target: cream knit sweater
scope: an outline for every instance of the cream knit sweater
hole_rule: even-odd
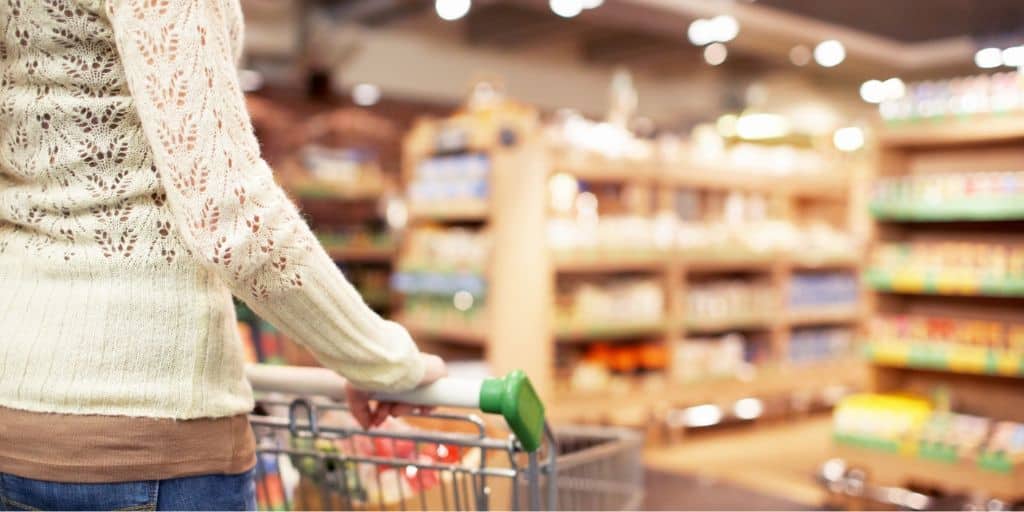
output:
[[[28,411],[177,418],[222,417],[250,411],[253,397],[245,379],[231,296],[232,291],[266,319],[314,351],[323,363],[367,389],[401,390],[416,386],[425,371],[407,331],[373,313],[321,248],[260,157],[236,74],[242,29],[238,0],[0,0],[0,405]]]

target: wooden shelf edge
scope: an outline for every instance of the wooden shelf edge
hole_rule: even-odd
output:
[[[555,336],[558,343],[584,343],[594,341],[603,341],[616,338],[620,339],[635,338],[660,335],[665,335],[669,330],[668,322],[658,322],[660,323],[640,324],[630,325],[626,324],[616,325],[612,324],[600,325],[590,325],[585,329],[556,329]]]
[[[889,126],[882,130],[880,138],[881,144],[888,148],[913,147],[935,147],[991,143],[996,142],[1007,142],[1024,138],[1024,116],[1019,115],[978,115],[964,120],[952,119],[937,121],[921,121]]]
[[[864,310],[858,306],[842,306],[840,307],[833,307],[797,310],[791,310],[787,312],[787,321],[790,326],[801,326],[858,322],[864,317]]]
[[[450,206],[434,206],[410,205],[409,210],[409,219],[427,221],[472,222],[487,221],[490,215],[490,206],[484,202],[477,204],[470,203],[462,204],[456,203]]]
[[[893,454],[842,444],[833,444],[834,455],[845,460],[849,467],[857,467],[867,471],[868,479],[874,484],[901,487],[909,482],[938,488],[952,495],[985,491],[996,497],[1011,501],[1017,501],[1024,498],[1024,472],[1019,471],[1009,474],[1003,474],[985,471],[968,463],[952,464]]]
[[[631,257],[622,257],[611,254],[588,256],[580,258],[576,257],[567,257],[561,254],[556,253],[551,255],[555,272],[568,273],[589,273],[612,272],[645,271],[658,271],[666,269],[670,261],[669,256]]]

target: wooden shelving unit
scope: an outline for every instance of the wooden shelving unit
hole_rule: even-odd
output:
[[[871,363],[872,388],[881,393],[915,393],[926,397],[936,389],[947,389],[957,410],[998,420],[1024,422],[1024,396],[1019,379],[1024,375],[1024,353],[984,347],[905,343],[889,340],[870,340],[865,350]],[[906,124],[886,130],[881,136],[880,175],[887,178],[935,173],[978,173],[1017,170],[1024,164],[1024,127],[1019,116],[994,117]],[[937,275],[929,272],[871,268],[866,271],[866,282],[876,290],[870,301],[876,314],[902,314],[1013,321],[1024,320],[1024,286],[1011,280],[982,280],[962,274]],[[983,468],[968,456],[952,461],[937,461],[901,453],[895,453],[838,443],[834,452],[850,466],[865,470],[869,485],[938,490],[947,495],[981,496],[1013,503],[1024,499],[1024,470],[1018,465],[1008,472],[998,472]],[[989,215],[983,203],[977,211],[952,202],[937,202],[924,209],[875,209],[875,243],[953,241],[1020,242],[1019,222],[1024,215]]]
[[[551,147],[543,136],[538,114],[531,109],[463,113],[443,120],[422,120],[406,138],[404,157],[405,183],[411,183],[423,160],[441,155],[484,154],[490,160],[488,199],[420,204],[410,198],[410,228],[456,227],[485,230],[490,234],[490,255],[486,271],[486,328],[479,332],[407,323],[419,340],[442,349],[445,343],[480,346],[491,369],[498,373],[521,368],[528,373],[556,418],[569,419],[577,415],[561,413],[582,407],[611,412],[619,402],[643,409],[649,419],[665,403],[676,406],[726,390],[740,398],[771,390],[792,393],[834,382],[856,387],[862,374],[854,360],[806,366],[788,364],[787,347],[792,327],[808,325],[860,325],[863,309],[785,313],[785,302],[792,273],[802,270],[858,270],[862,254],[846,254],[839,258],[812,255],[803,262],[782,254],[694,254],[666,248],[624,253],[612,251],[556,251],[549,248],[548,223],[554,213],[548,203],[550,178],[563,173],[594,187],[616,189],[633,200],[623,202],[626,214],[652,218],[657,211],[671,210],[675,194],[684,189],[712,193],[737,190],[764,194],[780,220],[798,221],[805,218],[827,218],[836,226],[853,231],[865,224],[855,212],[867,212],[863,194],[849,192],[862,185],[859,169],[842,177],[768,177],[733,169],[712,169],[705,165],[663,164],[650,161],[610,160]],[[738,330],[758,331],[770,346],[766,369],[751,381],[668,383],[663,394],[632,385],[622,396],[588,398],[567,388],[556,372],[556,355],[562,350],[597,341],[614,344],[639,339],[667,345],[697,331],[729,332]],[[552,314],[560,279],[595,279],[623,275],[638,275],[657,280],[664,290],[665,308],[661,321],[631,324],[594,322],[584,328],[564,328]],[[716,323],[686,318],[686,288],[696,278],[737,275],[758,277],[771,285],[779,310],[750,321]]]

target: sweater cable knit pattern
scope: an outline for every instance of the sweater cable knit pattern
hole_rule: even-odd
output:
[[[414,343],[403,328],[374,314],[329,258],[261,159],[234,66],[241,51],[242,17],[237,0],[0,0],[0,331],[0,405],[30,411],[180,418],[218,417],[247,412],[253,401],[245,378],[231,299],[232,292],[274,325],[310,348],[326,366],[368,389],[399,390],[414,387],[424,372]]]

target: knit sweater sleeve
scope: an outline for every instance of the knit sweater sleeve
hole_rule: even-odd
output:
[[[154,168],[165,191],[181,237],[193,255],[220,278],[259,315],[313,351],[321,362],[364,389],[399,391],[417,386],[425,371],[417,347],[405,329],[376,315],[366,304],[329,257],[272,176],[271,170],[261,157],[238,80],[232,48],[234,34],[229,3],[222,0],[107,0],[106,9],[145,136],[152,148]]]

